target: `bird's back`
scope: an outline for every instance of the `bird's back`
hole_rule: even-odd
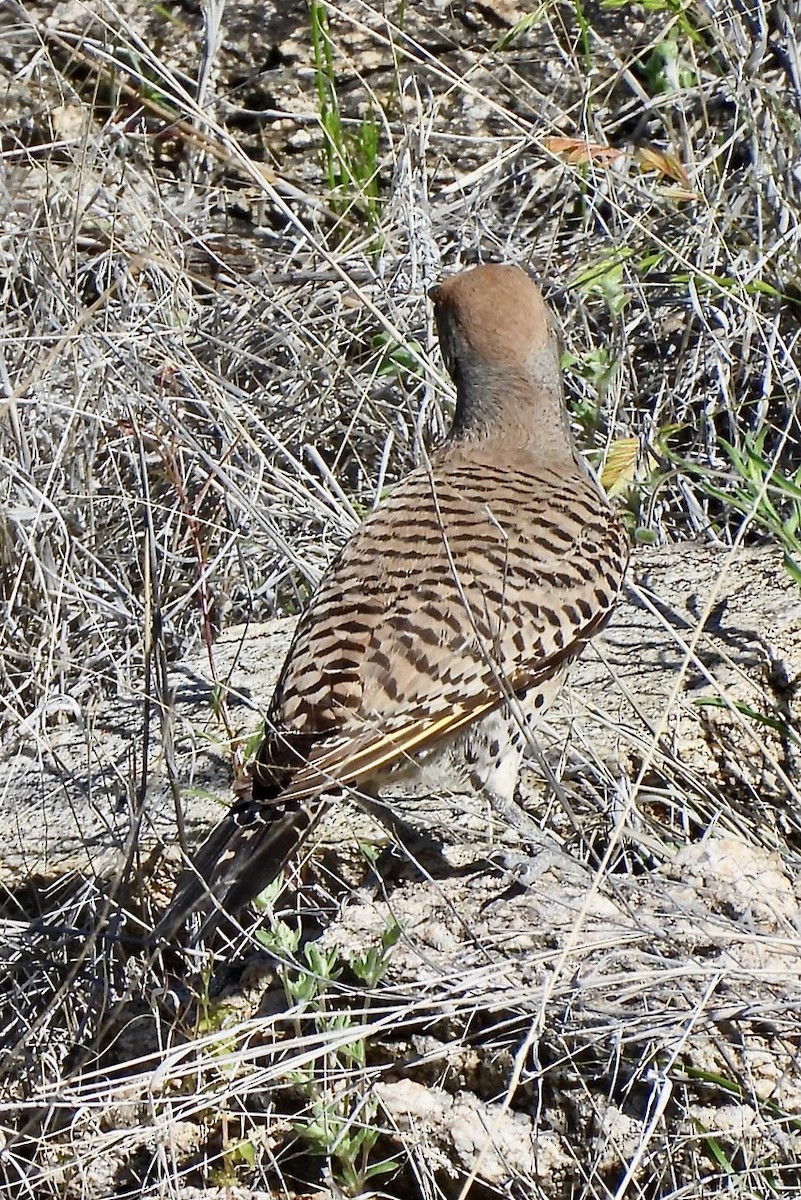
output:
[[[446,448],[407,477],[351,538],[327,574],[300,623],[270,707],[267,724],[277,735],[264,743],[262,762],[286,766],[286,735],[300,735],[304,760],[319,741],[399,733],[427,725],[422,744],[451,735],[453,722],[525,688],[571,660],[606,621],[616,596],[626,554],[624,533],[594,482],[577,462],[544,464],[521,452],[497,453],[497,448],[483,445],[456,453]],[[288,776],[281,771],[277,783],[285,788]]]

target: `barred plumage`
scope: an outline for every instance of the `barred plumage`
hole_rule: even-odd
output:
[[[235,912],[275,877],[329,797],[348,787],[370,795],[401,774],[441,781],[443,764],[454,788],[484,788],[495,801],[511,802],[524,743],[508,701],[515,696],[528,721],[536,720],[555,696],[571,663],[611,614],[624,574],[628,546],[624,530],[573,447],[562,392],[558,347],[540,291],[518,267],[486,265],[449,279],[432,292],[443,355],[457,387],[456,415],[450,436],[356,531],[329,569],[298,626],[268,712],[265,737],[254,766],[252,799],[239,802],[198,852],[193,869],[182,878],[160,932],[169,932],[205,894]]]

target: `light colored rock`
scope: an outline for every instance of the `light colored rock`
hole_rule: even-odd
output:
[[[669,873],[674,878],[694,883],[697,889],[706,891],[707,904],[744,919],[748,924],[770,930],[784,927],[798,920],[799,902],[793,885],[778,854],[739,841],[730,837],[718,838],[712,837],[699,844],[682,846],[669,866]]]
[[[396,1082],[378,1084],[376,1091],[382,1105],[399,1129],[412,1135],[419,1154],[435,1173],[455,1162],[465,1174],[474,1172],[479,1181],[500,1187],[514,1179],[547,1179],[554,1183],[557,1173],[569,1173],[572,1160],[560,1146],[558,1135],[551,1133],[537,1134],[528,1115],[504,1109],[501,1104],[486,1104],[470,1093],[462,1093],[454,1097],[436,1088],[425,1087],[405,1078]]]

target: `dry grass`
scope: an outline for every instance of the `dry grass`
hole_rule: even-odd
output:
[[[46,747],[64,719],[91,724],[111,696],[136,697],[160,726],[172,708],[168,665],[221,628],[299,611],[336,547],[446,423],[447,401],[424,292],[441,274],[480,257],[510,258],[534,265],[564,326],[569,398],[584,445],[601,468],[621,438],[639,437],[640,454],[617,490],[633,535],[640,540],[776,541],[795,563],[801,472],[799,397],[801,58],[792,6],[744,10],[731,0],[602,7],[545,3],[522,25],[470,23],[432,6],[327,5],[333,74],[312,71],[311,32],[302,5],[239,33],[247,8],[208,4],[206,26],[184,8],[118,11],[98,4],[9,8],[3,56],[0,419],[0,721],[8,744]],[[364,945],[327,943],[330,959],[305,958],[292,921],[273,925],[270,970],[234,982],[208,960],[187,966],[131,953],[123,938],[151,919],[136,842],[148,802],[146,762],[129,779],[130,817],[113,877],[4,882],[3,1041],[9,1051],[0,1116],[7,1138],[0,1195],[37,1197],[190,1196],[213,1185],[300,1196],[318,1184],[404,1196],[699,1196],[732,1189],[744,1194],[796,1194],[801,1159],[794,1091],[765,1090],[750,1056],[757,1036],[776,1076],[797,1079],[798,996],[776,964],[798,944],[789,924],[759,968],[765,991],[743,1012],[751,974],[738,966],[713,1014],[721,967],[705,967],[703,954],[738,932],[730,913],[715,933],[661,930],[632,918],[599,961],[591,940],[594,908],[568,904],[559,951],[506,949],[483,932],[428,976],[380,945],[393,907],[379,902]],[[384,1092],[388,1064],[414,1060],[418,1079],[477,1105],[432,1125]],[[260,72],[258,54],[295,17],[274,65]],[[794,863],[797,821],[789,817],[773,843]],[[717,1130],[726,1095],[749,1130]],[[438,1141],[433,1129],[458,1128],[477,1153]],[[748,1021],[748,1052],[722,1036],[741,1016]],[[647,761],[620,804],[627,813],[648,781]],[[375,948],[377,976],[359,978],[363,946]],[[539,1143],[521,1148],[521,1118],[533,1115]],[[430,895],[448,911],[460,902],[442,882]],[[704,1043],[705,1072],[684,1054],[692,1038]],[[572,1138],[536,1117],[561,1111]],[[593,966],[579,987],[574,969],[584,953]],[[665,912],[678,924],[676,895],[665,893]],[[379,130],[374,152],[363,134],[368,120]]]

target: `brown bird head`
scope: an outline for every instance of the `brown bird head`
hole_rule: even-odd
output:
[[[574,453],[563,398],[559,342],[554,322],[537,286],[524,270],[514,265],[485,264],[452,277],[431,290],[442,356],[457,388],[456,412],[450,437],[472,440],[494,438],[543,451]]]

